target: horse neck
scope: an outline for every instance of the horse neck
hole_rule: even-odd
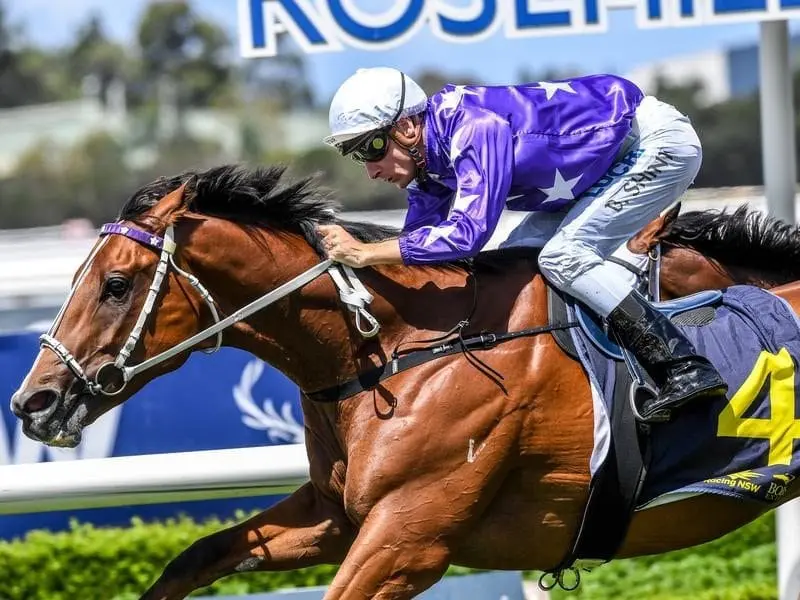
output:
[[[247,351],[260,358],[285,374],[304,390],[313,390],[341,379],[348,369],[346,362],[348,335],[346,323],[336,301],[335,291],[327,276],[322,276],[222,332],[224,344]],[[220,307],[222,316],[231,314],[320,262],[310,247],[299,236],[276,234],[255,228],[245,228],[221,219],[209,218],[193,225],[188,243],[182,244],[181,258],[210,291]]]
[[[691,247],[666,245],[662,259],[661,280],[662,295],[665,299],[676,298],[711,289],[719,289],[738,284],[748,284],[769,289],[787,282],[787,278],[766,264],[763,269],[759,270],[726,262],[710,257]]]
[[[800,317],[800,281],[797,281],[772,288],[771,292],[779,296],[788,302],[797,316]]]
[[[431,308],[436,305],[453,308],[467,315],[469,309],[468,294],[464,293],[465,272],[454,269],[438,269],[439,277],[421,277],[420,272],[403,266],[359,270],[359,276],[375,297],[368,309],[382,325],[379,338],[364,338],[356,328],[353,315],[341,301],[331,277],[325,274],[225,332],[225,343],[252,353],[284,373],[305,392],[320,390],[347,381],[376,364],[382,364],[401,341],[448,329],[460,319],[450,310],[435,311]],[[320,259],[303,238],[295,234],[267,232],[256,228],[246,229],[224,220],[209,217],[196,225],[182,253],[190,268],[209,288],[225,314],[229,314],[319,263]],[[450,296],[441,288],[455,285]]]
[[[705,290],[720,289],[735,283],[727,269],[716,261],[702,255],[694,249],[677,246],[667,246],[662,257],[660,276],[661,296],[666,300],[686,296]]]

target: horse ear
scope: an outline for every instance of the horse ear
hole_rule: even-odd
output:
[[[168,223],[173,223],[179,219],[188,209],[188,203],[185,197],[187,186],[194,182],[194,176],[186,181],[179,187],[165,196],[154,205],[150,212],[150,214]]]
[[[672,208],[664,214],[658,216],[630,239],[627,244],[628,249],[635,254],[645,254],[666,236],[677,218],[681,206],[679,202]]]
[[[663,215],[663,227],[662,234],[668,233],[670,229],[677,219],[681,209],[681,202],[679,202]]]

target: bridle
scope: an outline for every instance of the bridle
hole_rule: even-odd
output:
[[[657,302],[661,300],[660,278],[662,251],[660,242],[657,242],[647,253],[648,262],[646,268],[641,268],[622,259],[615,256],[611,256],[605,259],[621,266],[635,275],[638,283],[639,291],[643,293],[650,301]]]
[[[213,336],[217,338],[214,346],[202,351],[206,353],[214,353],[221,347],[223,330],[292,293],[327,272],[333,279],[342,301],[355,316],[356,328],[366,338],[375,336],[380,328],[379,322],[364,308],[374,299],[349,267],[326,259],[224,318],[220,320],[216,303],[206,287],[193,275],[178,267],[174,259],[177,248],[173,225],[168,225],[163,238],[121,222],[103,224],[99,236],[121,235],[161,253],[146,298],[131,332],[114,360],[102,363],[92,379],[68,348],[55,337],[55,333],[71,300],[87,273],[103,242],[97,244],[84,265],[70,293],[48,332],[40,336],[40,347],[50,349],[85,387],[88,394],[111,396],[121,393],[133,377],[189,349]],[[172,347],[136,365],[127,364],[153,311],[164,281],[170,268],[189,282],[209,307],[214,324]],[[367,322],[368,328],[362,327],[362,320]]]

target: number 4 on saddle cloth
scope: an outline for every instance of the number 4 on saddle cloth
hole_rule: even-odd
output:
[[[800,469],[796,440],[800,440],[800,411],[797,406],[799,378],[795,376],[800,350],[800,322],[786,301],[769,292],[752,286],[737,285],[720,292],[707,292],[657,305],[718,370],[730,387],[727,396],[688,403],[668,422],[645,425],[634,421],[630,398],[633,380],[619,346],[607,337],[597,319],[578,304],[550,290],[550,322],[576,321],[579,326],[553,333],[562,348],[582,363],[591,383],[595,415],[595,443],[590,465],[594,485],[571,557],[561,568],[568,568],[574,559],[610,560],[614,551],[607,540],[622,537],[632,511],[694,494],[717,494],[769,504],[779,501]],[[629,504],[615,525],[608,512],[620,512],[619,504]]]

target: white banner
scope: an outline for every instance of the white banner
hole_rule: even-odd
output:
[[[340,51],[349,47],[368,50],[379,50],[398,46],[409,40],[423,27],[428,27],[438,38],[453,42],[471,42],[490,36],[501,27],[507,38],[606,32],[608,27],[608,10],[612,8],[635,8],[638,27],[644,28],[676,27],[791,18],[800,15],[800,0],[473,0],[467,5],[454,6],[451,0],[392,0],[383,11],[366,11],[354,0],[238,0],[240,49],[243,57],[264,57],[277,55],[277,33],[287,32],[306,53]]]

